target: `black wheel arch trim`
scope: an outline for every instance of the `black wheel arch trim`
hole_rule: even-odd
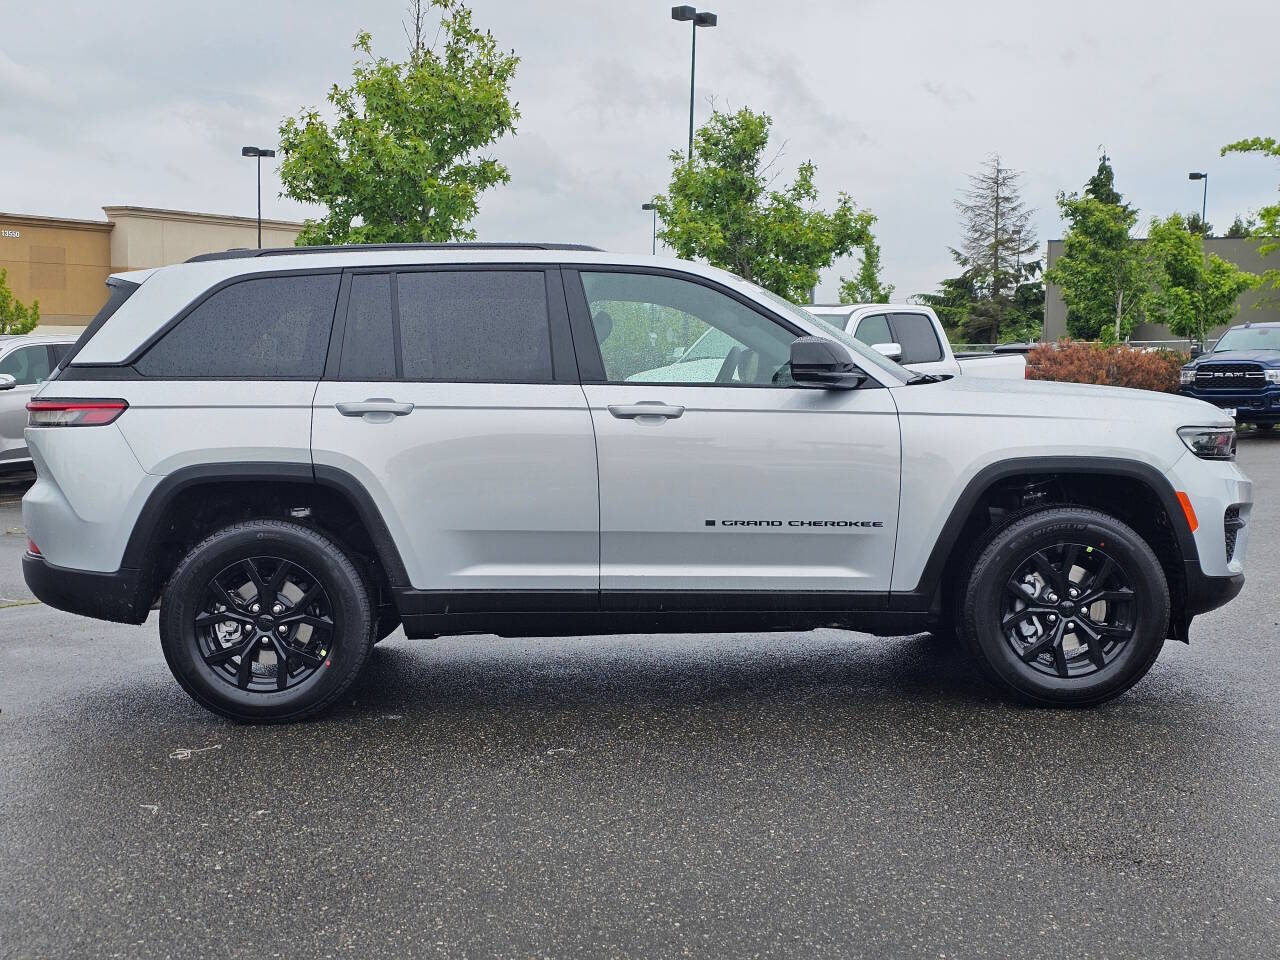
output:
[[[124,551],[120,568],[136,571],[145,570],[152,558],[151,552],[162,521],[175,498],[183,491],[199,485],[228,482],[274,482],[285,481],[332,488],[347,496],[369,535],[392,588],[408,588],[409,580],[401,555],[372,497],[362,483],[348,472],[332,466],[295,462],[220,462],[196,465],[180,469],[164,477],[144,503]]]
[[[983,495],[1000,481],[1021,475],[1064,474],[1122,477],[1141,481],[1153,490],[1167,513],[1181,553],[1181,561],[1190,569],[1200,570],[1199,557],[1193,534],[1182,520],[1183,513],[1172,484],[1160,470],[1145,462],[1118,458],[1091,458],[1065,456],[1020,458],[998,462],[979,471],[968,483],[954,505],[935,542],[916,588],[905,591],[896,591],[891,594],[890,607],[895,610],[916,610],[930,607],[940,587],[943,573],[958,544],[959,537],[971,513]]]

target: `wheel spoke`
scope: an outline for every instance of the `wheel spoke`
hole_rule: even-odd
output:
[[[1052,630],[1048,631],[1037,641],[1020,652],[1020,656],[1024,662],[1030,662],[1036,659],[1048,649],[1058,644],[1062,628],[1061,623]]]
[[[1003,629],[1007,629],[1033,616],[1044,615],[1053,612],[1051,608],[1036,606],[1028,606],[1007,616],[1003,620],[1001,625]]]
[[[1114,590],[1104,591],[1094,594],[1088,595],[1079,602],[1082,607],[1086,607],[1100,601],[1113,602],[1122,602],[1132,600],[1134,596],[1133,590],[1126,588],[1120,588]]]
[[[314,628],[332,631],[334,626],[332,620],[326,617],[320,617],[303,613],[298,613],[281,617],[276,622],[282,625],[308,625]]]
[[[290,655],[295,657],[310,669],[315,669],[321,666],[325,659],[306,650],[286,643],[285,645]]]
[[[252,679],[252,666],[256,659],[253,655],[256,651],[259,642],[255,636],[245,647],[237,672],[237,685],[242,689],[246,689]]]
[[[1084,634],[1089,655],[1094,664],[1100,669],[1106,665],[1106,660],[1103,648],[1104,644],[1102,636],[1096,628],[1085,618],[1078,618],[1077,624]]]
[[[256,642],[256,638],[251,636],[248,640],[236,645],[219,649],[210,654],[203,656],[205,663],[214,667],[219,667],[237,655],[247,657]]]
[[[290,648],[282,641],[272,636],[271,643],[277,659],[276,675],[277,689],[282,690],[286,688],[289,676],[288,669],[288,663]]]
[[[1065,678],[1069,675],[1069,672],[1063,642],[1063,631],[1061,623],[1052,648],[1054,664],[1059,676]]]
[[[256,594],[255,601],[261,605],[265,603],[267,585],[252,558],[247,558],[242,560],[240,565],[242,570],[249,578],[255,588]]]
[[[1030,585],[1009,580],[1006,584],[1006,592],[1016,598],[1025,602],[1029,602],[1035,598],[1035,593]]]
[[[1065,592],[1064,578],[1062,572],[1056,568],[1050,560],[1042,552],[1038,552],[1032,556],[1031,561],[1037,571],[1048,586],[1057,591],[1060,596]]]
[[[312,586],[296,602],[291,605],[291,610],[297,613],[303,612],[323,594],[323,589],[319,582],[313,582]]]
[[[194,623],[196,627],[207,627],[230,621],[238,624],[253,625],[253,620],[250,616],[231,610],[226,610],[200,614],[196,617]]]
[[[1101,623],[1086,617],[1081,617],[1080,620],[1097,632],[1100,637],[1122,640],[1127,639],[1132,635],[1132,627]]]
[[[287,561],[281,560],[272,575],[264,584],[265,598],[260,600],[265,610],[277,603],[279,594],[291,565]]]
[[[234,596],[228,592],[224,586],[215,579],[210,583],[210,587],[218,601],[222,603],[228,610],[238,610],[243,608],[243,600],[238,594]]]
[[[1071,581],[1071,572],[1075,565],[1075,562],[1080,548],[1078,544],[1072,543],[1064,545],[1063,559],[1061,568],[1064,586],[1068,586]]]

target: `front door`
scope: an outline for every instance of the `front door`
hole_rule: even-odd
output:
[[[898,420],[890,391],[874,384],[854,391],[814,390],[792,385],[789,369],[790,343],[802,332],[733,292],[689,275],[615,268],[564,271],[586,395],[595,429],[600,478],[601,590],[608,592],[659,591],[667,592],[826,591],[882,593],[889,590],[897,523],[900,469]]]
[[[339,301],[340,325],[328,368],[315,396],[312,449],[318,474],[327,468],[346,472],[367,490],[395,541],[412,587],[423,594],[424,610],[486,609],[486,595],[529,591],[563,593],[556,603],[593,607],[597,598],[599,546],[596,460],[591,422],[575,369],[558,268],[496,266],[492,268],[392,269],[348,272]]]

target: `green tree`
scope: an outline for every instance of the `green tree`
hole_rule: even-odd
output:
[[[1261,238],[1258,248],[1259,254],[1265,257],[1280,249],[1280,202],[1259,208],[1257,215],[1257,224],[1251,231],[1253,235]],[[1255,153],[1280,159],[1280,141],[1272,137],[1254,137],[1228,144],[1221,149],[1221,156],[1230,153]],[[1280,291],[1280,268],[1270,268],[1262,274],[1260,287]]]
[[[1188,231],[1193,234],[1204,237],[1213,237],[1213,224],[1203,220],[1200,213],[1196,212],[1191,212],[1185,216],[1185,224]]]
[[[1248,238],[1252,235],[1256,225],[1252,217],[1246,218],[1237,215],[1228,229],[1224,236],[1227,238],[1236,239]]]
[[[842,303],[889,303],[896,287],[882,283],[880,272],[880,248],[868,228],[866,238],[862,247],[862,256],[858,273],[852,278],[841,277],[839,296]]]
[[[479,153],[513,130],[520,111],[510,98],[510,86],[519,57],[499,50],[491,33],[474,28],[470,10],[459,0],[430,0],[441,17],[438,48],[424,45],[421,4],[415,11],[415,31],[407,61],[400,63],[372,55],[370,34],[361,31],[353,47],[359,52],[350,87],[332,86],[327,98],[337,116],[330,126],[314,108],[284,120],[280,127],[281,178],[285,195],[302,202],[323,205],[328,212],[321,220],[308,220],[297,241],[301,245],[336,243],[430,242],[475,238],[468,225],[478,211],[478,195],[496,184],[510,182],[506,166]]]
[[[28,333],[36,327],[39,321],[39,307],[38,300],[33,300],[29,308],[14,297],[7,284],[7,270],[0,269],[0,335]]]
[[[1176,213],[1163,220],[1153,219],[1142,251],[1151,284],[1141,307],[1146,321],[1165,324],[1175,336],[1202,342],[1211,328],[1229,323],[1236,316],[1238,296],[1257,282],[1256,276],[1213,254],[1205,255],[1203,238],[1190,230],[1183,217]]]
[[[858,210],[848,196],[842,192],[832,213],[816,208],[815,166],[807,161],[799,166],[793,184],[782,189],[770,189],[772,164],[764,161],[772,121],[768,115],[743,109],[735,113],[714,112],[708,122],[697,131],[691,161],[679,150],[671,152],[672,173],[667,193],[653,198],[662,226],[658,236],[682,258],[698,258],[733,272],[795,302],[805,302],[822,269],[870,241],[871,213]]]
[[[1067,330],[1076,339],[1118,341],[1127,338],[1140,311],[1141,302],[1149,287],[1148,271],[1131,232],[1139,212],[1125,202],[1115,186],[1114,172],[1108,155],[1101,154],[1096,173],[1087,181],[1083,194],[1058,193],[1057,201],[1062,217],[1068,224],[1061,257],[1044,275],[1045,282],[1059,286],[1067,308]]]
[[[919,302],[932,308],[950,336],[953,330],[958,338],[961,328],[965,323],[972,307],[978,298],[978,285],[975,270],[965,270],[959,276],[942,280],[936,293],[917,294],[915,298]],[[960,255],[952,251],[954,259]]]

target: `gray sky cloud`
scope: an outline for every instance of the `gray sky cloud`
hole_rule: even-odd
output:
[[[1219,227],[1275,198],[1280,166],[1260,159],[1217,156],[1221,144],[1252,134],[1278,134],[1273,107],[1280,98],[1280,74],[1268,68],[1280,22],[1280,4],[1227,0],[1208,6],[1189,2],[953,3],[721,0],[718,28],[699,32],[697,110],[705,119],[709,102],[771,112],[785,178],[805,158],[815,161],[825,202],[843,189],[877,215],[886,278],[902,296],[931,289],[954,269],[946,249],[960,239],[952,201],[985,156],[994,151],[1025,174],[1024,187],[1042,241],[1061,233],[1053,195],[1080,187],[1095,167],[1099,144],[1113,157],[1120,189],[1147,217],[1198,208],[1200,195],[1187,170],[1209,170],[1209,219]],[[331,83],[348,79],[355,33],[368,28],[377,52],[397,56],[404,48],[401,0],[233,0],[203,5],[142,0],[111,5],[0,0],[0,210],[100,218],[102,204],[125,203],[242,213],[253,210],[253,165],[238,156],[243,143],[273,144],[281,117],[321,103]],[[542,0],[472,0],[476,19],[523,58],[514,89],[523,113],[518,134],[495,150],[511,167],[513,181],[481,198],[481,238],[581,240],[623,251],[647,251],[651,219],[638,206],[667,182],[667,154],[684,147],[687,120],[689,28],[669,20],[669,1],[604,0],[568,19],[563,5]],[[307,209],[281,197],[274,171],[264,170],[264,214],[289,218],[306,216]],[[832,294],[845,263],[824,278],[822,293]]]

